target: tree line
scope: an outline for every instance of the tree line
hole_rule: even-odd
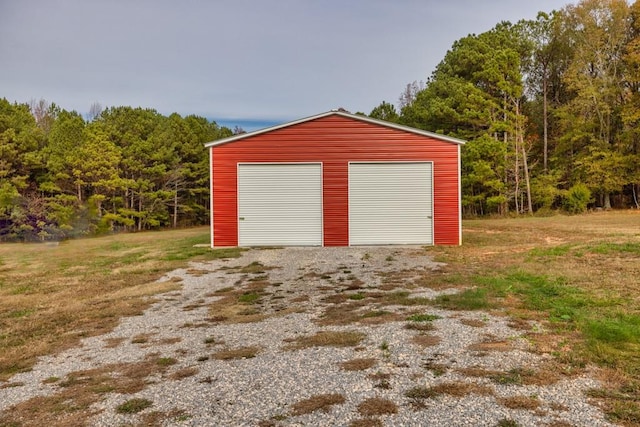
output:
[[[469,141],[462,149],[462,199],[464,214],[468,216],[542,213],[562,209],[572,212],[581,212],[589,208],[639,208],[640,171],[640,0],[630,4],[623,0],[583,0],[550,13],[540,12],[535,20],[523,20],[517,23],[501,22],[489,31],[477,35],[473,34],[456,41],[427,81],[408,84],[399,99],[399,108],[385,101],[371,111],[370,116],[452,136]]]
[[[203,143],[232,135],[233,131],[204,118],[192,115],[184,117],[177,114],[164,116],[152,109],[117,107],[102,109],[95,103],[86,118],[74,111],[67,111],[43,100],[27,104],[11,103],[3,97],[0,101],[0,241],[25,241],[59,239],[117,231],[130,231],[166,227],[187,226],[207,223],[209,213],[209,182],[208,155]]]

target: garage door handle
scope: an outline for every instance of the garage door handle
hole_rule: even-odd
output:
[[[239,217],[239,220],[243,221],[246,219],[243,217]]]

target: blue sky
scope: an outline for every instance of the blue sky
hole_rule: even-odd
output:
[[[95,101],[105,106],[129,105],[153,108],[162,113],[198,114],[228,125],[246,123],[246,131],[265,123],[277,123],[309,116],[340,107],[368,113],[383,100],[395,104],[406,84],[416,80],[426,80],[454,41],[469,34],[486,31],[502,20],[534,19],[539,10],[550,11],[574,2],[559,0],[524,1],[520,0],[262,0],[19,0],[0,0],[0,97],[20,102],[43,98],[67,109],[85,113]]]

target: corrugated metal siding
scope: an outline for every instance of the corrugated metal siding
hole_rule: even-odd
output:
[[[398,162],[396,163],[353,163],[349,165],[349,232],[351,245],[392,244],[433,244],[432,220],[433,216],[432,197],[432,164],[427,162]]]
[[[460,244],[458,145],[419,135],[339,116],[329,116],[265,133],[212,148],[214,230],[216,246],[238,246],[237,203],[237,164],[255,162],[321,162],[323,166],[323,196],[324,246],[345,246],[349,244],[348,220],[348,162],[401,161],[433,161],[434,244]]]
[[[289,245],[322,246],[322,164],[239,164],[238,169],[238,197],[239,233],[238,242],[240,246]]]

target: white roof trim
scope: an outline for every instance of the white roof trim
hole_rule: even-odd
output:
[[[247,133],[236,135],[218,140],[209,142],[205,144],[207,148],[225,144],[262,134],[309,121],[333,115],[336,115],[378,125],[432,138],[459,145],[465,144],[465,141],[455,138],[414,128],[364,116],[340,111],[333,110],[327,112],[285,123],[273,126]]]

